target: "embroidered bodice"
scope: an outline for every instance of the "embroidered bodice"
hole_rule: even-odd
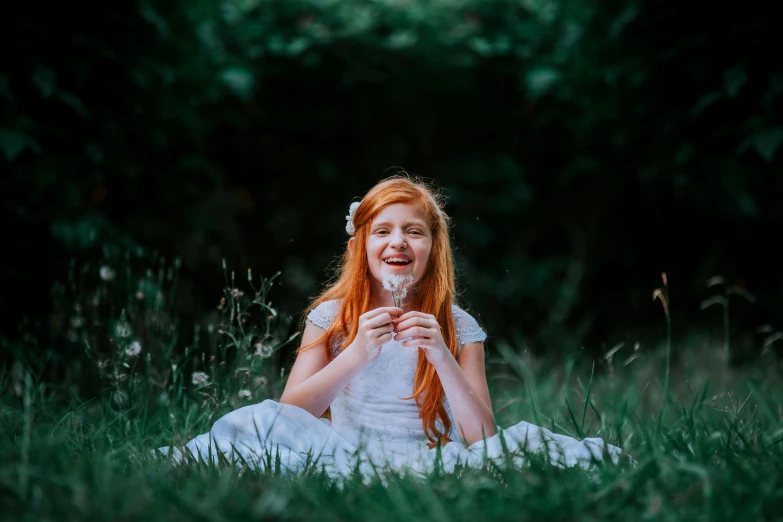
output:
[[[364,437],[383,442],[406,442],[427,440],[423,430],[418,407],[413,399],[405,400],[401,398],[413,395],[414,378],[418,362],[418,352],[416,348],[402,346],[400,340],[393,340],[383,345],[379,356],[367,365],[363,371],[341,391],[331,404],[332,425],[337,429],[354,430],[361,432]],[[458,341],[459,351],[466,345],[473,342],[483,342],[487,336],[473,317],[453,304],[452,309]],[[309,313],[307,319],[315,325],[325,330],[329,328],[339,313],[339,301],[333,300],[321,304]],[[444,405],[452,421],[451,440],[459,440],[448,403],[446,398]],[[340,342],[336,341],[332,348],[336,356],[339,356]]]

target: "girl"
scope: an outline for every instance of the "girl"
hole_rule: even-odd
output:
[[[498,435],[485,376],[483,342],[487,336],[471,316],[454,304],[455,288],[453,263],[448,231],[449,219],[428,186],[400,176],[381,181],[360,202],[351,204],[346,229],[350,237],[340,265],[339,279],[316,299],[307,312],[301,347],[279,403],[269,400],[231,412],[216,422],[210,431],[192,440],[186,447],[194,456],[218,462],[220,452],[229,460],[242,460],[264,469],[278,459],[282,470],[297,471],[316,458],[331,476],[345,476],[356,467],[366,476],[372,475],[372,465],[425,473],[431,471],[437,452],[431,449],[441,444],[441,462],[448,472],[457,464],[480,465],[484,457],[503,460],[501,435],[516,464],[521,464],[526,451],[546,451],[554,464],[586,466],[608,453],[615,462],[621,450],[598,439],[577,440],[522,422]],[[332,420],[323,418],[328,409]]]

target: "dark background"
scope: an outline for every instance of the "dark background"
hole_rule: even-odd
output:
[[[704,2],[622,1],[339,1],[246,0],[218,1],[19,3],[0,21],[3,56],[0,78],[0,163],[2,167],[2,215],[7,233],[0,306],[3,329],[10,338],[30,327],[61,331],[53,316],[50,288],[75,264],[120,258],[126,252],[182,259],[177,313],[196,322],[217,304],[223,284],[221,259],[239,273],[283,274],[270,297],[294,321],[322,286],[348,238],[343,229],[348,206],[396,166],[435,182],[448,198],[462,300],[493,335],[539,352],[561,353],[582,346],[597,353],[618,341],[661,340],[665,334],[662,307],[650,298],[666,270],[675,339],[693,330],[719,328],[718,309],[699,310],[701,300],[732,287],[755,295],[755,304],[731,294],[732,332],[746,352],[754,350],[754,329],[767,322],[781,328],[783,277],[780,270],[783,118],[783,70],[778,55],[782,23],[771,6]],[[729,287],[704,288],[707,279],[722,274]]]

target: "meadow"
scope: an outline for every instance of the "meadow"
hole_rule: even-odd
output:
[[[298,346],[294,313],[273,308],[275,278],[226,271],[222,296],[218,290],[214,313],[192,325],[175,312],[179,263],[155,258],[142,267],[129,255],[121,263],[103,259],[71,269],[69,280],[53,290],[54,313],[47,326],[27,328],[18,339],[2,341],[16,358],[0,372],[0,508],[4,520],[305,520],[604,520],[775,520],[783,518],[783,395],[780,363],[775,354],[781,335],[771,330],[757,359],[738,368],[727,365],[727,343],[699,333],[673,343],[670,336],[642,344],[616,345],[594,360],[575,346],[572,355],[554,361],[492,336],[487,343],[487,372],[498,425],[507,426],[525,420],[574,437],[603,437],[637,461],[597,465],[589,470],[559,469],[532,453],[521,468],[488,464],[481,469],[461,469],[449,474],[437,469],[425,479],[393,473],[366,483],[357,475],[339,486],[315,466],[298,475],[203,463],[175,466],[169,461],[151,458],[151,448],[185,443],[235,407],[280,397],[287,373],[280,356]]]

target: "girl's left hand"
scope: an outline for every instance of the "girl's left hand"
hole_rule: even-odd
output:
[[[423,349],[429,362],[436,367],[452,355],[446,345],[441,332],[441,328],[436,319],[433,315],[412,311],[404,314],[392,321],[395,333],[394,340],[411,338],[400,343],[406,347],[417,347]]]

